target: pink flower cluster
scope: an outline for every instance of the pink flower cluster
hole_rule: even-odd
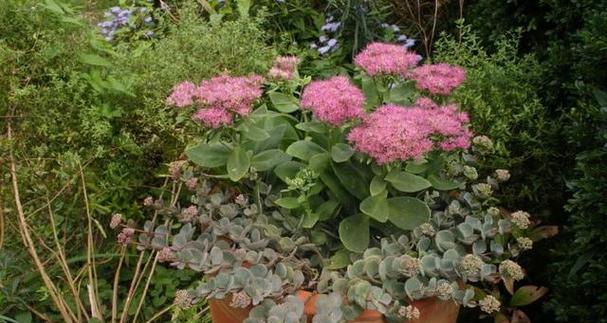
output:
[[[196,104],[199,108],[193,115],[193,119],[202,123],[205,127],[216,128],[233,123],[233,115],[246,116],[251,112],[253,103],[262,95],[262,88],[263,78],[259,76],[237,77],[222,75],[202,82],[198,87],[189,82],[183,82],[175,86],[171,94],[166,100],[167,104],[177,107],[184,107]]]
[[[174,86],[170,95],[166,100],[167,105],[178,107],[184,107],[192,105],[194,103],[193,98],[196,92],[196,85],[190,82],[186,81]]]
[[[432,94],[445,95],[450,94],[452,90],[459,86],[465,79],[465,72],[463,68],[443,63],[439,64],[431,64],[423,65],[414,69],[411,76],[416,82],[417,89],[426,90]]]
[[[310,83],[304,90],[301,99],[301,108],[311,110],[317,119],[335,126],[339,126],[348,120],[362,116],[364,113],[363,107],[364,103],[364,96],[361,90],[352,84],[347,77],[341,76],[335,76],[329,79]]]
[[[279,80],[291,80],[295,72],[296,68],[300,61],[298,57],[292,56],[278,56],[275,61],[274,64],[268,73],[269,77]]]
[[[357,66],[365,70],[368,75],[373,76],[383,74],[400,75],[406,78],[410,73],[410,69],[416,66],[421,59],[421,56],[409,51],[404,47],[396,44],[383,43],[379,42],[374,42],[369,45],[355,57],[354,61]]]
[[[449,151],[459,148],[468,148],[470,144],[471,132],[467,129],[465,124],[469,121],[466,113],[458,111],[456,105],[450,105],[443,107],[428,107],[428,101],[419,102],[414,107],[404,107],[396,105],[384,105],[364,118],[360,125],[352,129],[348,136],[350,142],[357,151],[364,152],[377,160],[378,164],[384,164],[395,161],[404,161],[419,158],[433,149],[438,148]]]

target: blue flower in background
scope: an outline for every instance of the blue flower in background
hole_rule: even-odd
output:
[[[337,32],[341,26],[341,22],[334,21],[334,15],[328,15],[325,20],[325,24],[320,28],[326,34],[319,36],[318,41],[310,44],[310,49],[316,49],[320,55],[325,55],[330,53],[334,51],[338,46],[338,40],[334,37]]]
[[[140,15],[137,17],[143,17],[144,24],[149,25],[153,25],[153,19],[148,9],[144,7],[138,8],[126,8],[124,9],[117,6],[113,6],[107,10],[104,14],[107,20],[98,23],[97,26],[101,28],[101,33],[107,41],[112,41],[120,29],[132,27],[130,28],[134,29],[138,26],[132,23],[132,18],[135,14]],[[144,33],[145,37],[151,37],[153,33],[151,30]]]

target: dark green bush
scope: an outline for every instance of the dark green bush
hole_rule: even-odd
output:
[[[548,121],[546,108],[540,101],[537,91],[537,87],[541,81],[541,71],[537,60],[532,56],[518,57],[518,43],[515,35],[504,37],[494,44],[496,51],[492,53],[487,52],[479,38],[467,27],[461,27],[459,37],[444,35],[436,44],[434,60],[438,62],[446,62],[466,67],[467,79],[463,86],[456,91],[454,95],[462,108],[470,113],[472,127],[475,133],[487,135],[494,140],[497,152],[496,157],[486,161],[484,166],[490,168],[505,168],[510,170],[512,175],[511,184],[502,197],[506,205],[523,205],[528,209],[538,212],[550,209],[551,201],[561,198],[558,191],[552,190],[560,181],[558,166],[552,162],[559,153],[555,148],[553,140],[558,127]]]

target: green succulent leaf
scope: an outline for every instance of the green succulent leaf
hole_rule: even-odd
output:
[[[360,206],[360,210],[365,214],[382,223],[387,221],[389,217],[390,210],[390,206],[387,199],[387,191],[382,191],[384,192],[374,196],[370,196],[361,202]]]
[[[229,156],[226,164],[228,175],[231,180],[236,182],[246,175],[249,169],[250,165],[250,160],[249,153],[240,147],[238,146],[233,149],[233,150]]]
[[[429,169],[430,165],[427,161],[422,159],[423,160],[419,160],[407,162],[405,169],[408,172],[414,174],[420,174],[425,172]]]
[[[439,190],[450,190],[457,189],[460,185],[460,183],[455,181],[445,179],[441,179],[441,178],[433,174],[428,176],[428,181],[433,185],[431,186]]]
[[[360,200],[365,199],[369,194],[369,185],[364,175],[358,168],[354,166],[352,162],[345,162],[343,163],[332,163],[332,167],[335,174],[345,189]]]
[[[510,306],[515,307],[522,306],[530,304],[534,302],[543,296],[548,292],[548,289],[544,287],[540,287],[532,285],[526,285],[528,286],[523,286],[518,289],[513,295],[510,301]]]
[[[340,238],[346,248],[351,251],[361,253],[368,247],[369,241],[369,218],[365,215],[360,214],[348,217],[341,221],[338,229]]]
[[[314,155],[310,158],[308,162],[310,169],[311,169],[319,173],[324,171],[330,164],[330,158],[328,153],[324,152],[319,154]]]
[[[393,170],[386,175],[385,180],[390,183],[391,183],[393,187],[402,192],[411,193],[417,192],[432,186],[432,184],[424,178],[420,176],[416,175],[410,173],[397,170]]]
[[[277,92],[268,93],[271,101],[276,109],[281,112],[286,113],[290,113],[295,111],[299,109],[298,100],[294,96],[281,93]]]
[[[277,205],[287,209],[293,209],[297,208],[301,205],[297,198],[295,197],[284,197],[276,200],[273,202]]]
[[[230,148],[223,144],[219,143],[201,143],[185,151],[189,160],[198,165],[203,167],[210,168],[218,167],[226,165],[229,156],[231,152]]]
[[[258,171],[267,171],[272,169],[278,165],[291,160],[291,157],[283,152],[282,150],[276,149],[269,149],[261,152],[252,157],[251,161],[251,165]]]
[[[324,124],[320,122],[316,121],[308,121],[310,122],[306,122],[298,123],[295,127],[298,129],[306,132],[325,133],[327,132],[327,126]]]
[[[343,143],[338,143],[331,148],[331,156],[333,160],[334,161],[338,163],[346,162],[347,161],[351,158],[354,153],[354,152],[351,147],[347,144]]]
[[[390,207],[389,218],[391,223],[404,230],[412,230],[423,223],[427,222],[430,216],[430,210],[426,203],[416,198],[408,197],[394,197],[388,199],[389,209]]]
[[[294,161],[289,161],[282,163],[275,167],[274,171],[275,175],[279,177],[282,181],[286,183],[287,178],[291,178],[295,177],[299,170],[303,168],[304,166],[302,163]]]
[[[377,195],[381,193],[386,189],[387,183],[383,178],[382,176],[375,175],[371,181],[370,186],[370,192],[373,196]]]
[[[322,147],[315,143],[310,141],[303,140],[299,140],[291,144],[286,150],[287,154],[305,161],[307,161],[313,156],[320,153],[326,152]]]

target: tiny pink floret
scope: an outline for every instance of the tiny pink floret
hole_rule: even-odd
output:
[[[191,82],[185,81],[174,86],[170,95],[166,100],[167,105],[178,107],[185,107],[194,104],[193,98],[195,94],[196,90],[196,86]]]
[[[335,126],[340,126],[347,121],[353,119],[360,117],[364,114],[364,96],[361,90],[352,84],[348,78],[343,76],[334,76],[327,80],[315,81],[311,82],[304,90],[301,99],[301,107],[305,110],[311,110],[317,119]]]
[[[403,46],[388,43],[374,42],[369,45],[355,57],[354,61],[357,66],[365,70],[367,74],[371,76],[380,75],[399,75],[405,77],[409,76],[411,69],[417,65],[421,59],[421,56],[409,51]]]
[[[431,94],[444,95],[448,95],[456,88],[463,83],[466,77],[464,69],[460,67],[443,63],[439,64],[433,64],[423,65],[414,69],[411,76],[416,82],[417,89],[426,90]]]
[[[448,151],[460,148],[465,149],[469,147],[472,134],[466,126],[468,119],[467,114],[459,111],[455,105],[450,105],[442,107],[432,107],[427,100],[418,101],[415,106],[409,107],[404,107],[396,105],[384,105],[364,118],[362,123],[351,130],[348,136],[350,142],[357,151],[365,153],[374,158],[378,164],[384,164],[396,161],[404,161],[418,159],[427,153],[435,149],[440,149]]]

